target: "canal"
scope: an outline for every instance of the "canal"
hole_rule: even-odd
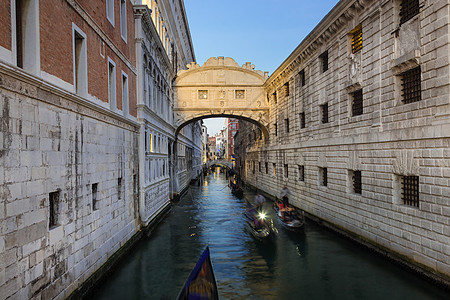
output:
[[[205,246],[209,245],[218,288],[221,299],[410,299],[448,299],[448,292],[407,271],[362,247],[309,221],[302,233],[294,234],[287,232],[277,224],[279,234],[272,244],[260,244],[245,230],[243,212],[246,205],[245,200],[253,201],[254,194],[246,191],[244,199],[240,200],[231,195],[225,175],[217,172],[207,177],[200,187],[191,187],[187,194],[173,207],[171,212],[148,237],[143,238],[107,279],[88,298],[97,299],[175,299],[179,291],[198,259]],[[265,206],[271,218],[276,218],[269,201]]]

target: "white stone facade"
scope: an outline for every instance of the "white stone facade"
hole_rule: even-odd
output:
[[[270,138],[268,142],[256,138],[247,149],[245,171],[248,183],[276,196],[286,183],[292,193],[291,202],[311,214],[378,247],[389,251],[448,283],[450,276],[450,67],[449,2],[420,0],[418,13],[404,23],[400,19],[400,1],[358,1],[342,0],[332,10],[265,83],[267,96],[270,100]],[[404,92],[405,72],[419,67],[420,100],[405,104]],[[404,202],[402,193],[407,193],[401,179],[418,178],[418,207]],[[362,30],[362,49],[353,54],[352,41],[353,33],[360,23]],[[354,113],[355,93],[362,88],[362,114]],[[355,175],[358,171],[361,176],[361,192],[355,192]],[[324,55],[328,55],[325,69]]]

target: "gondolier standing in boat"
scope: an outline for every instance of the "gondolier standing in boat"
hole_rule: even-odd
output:
[[[263,208],[263,204],[264,204],[266,200],[264,196],[257,192],[257,194],[255,196],[255,204],[257,208],[261,213]]]
[[[282,189],[280,195],[281,200],[282,198],[283,205],[284,207],[288,207],[289,203],[288,199],[290,195],[290,192],[286,185],[284,185]]]

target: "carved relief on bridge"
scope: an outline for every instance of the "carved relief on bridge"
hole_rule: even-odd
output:
[[[176,117],[176,125],[177,127],[192,120],[210,116],[234,116],[247,118],[255,121],[265,126],[268,126],[269,116],[269,109],[268,104],[265,99],[263,85],[268,77],[267,73],[258,70],[254,70],[254,65],[247,63],[240,67],[232,58],[216,57],[212,57],[206,61],[204,65],[200,67],[198,64],[192,63],[187,66],[188,70],[179,71],[175,83],[175,97],[174,110]]]

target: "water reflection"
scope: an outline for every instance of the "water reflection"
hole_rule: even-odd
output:
[[[240,200],[231,195],[224,174],[215,173],[205,179],[201,186],[192,187],[186,196],[175,206],[170,214],[149,237],[142,240],[130,256],[123,261],[112,276],[91,298],[100,299],[175,299],[179,290],[188,276],[205,246],[209,245],[220,297],[224,299],[404,299],[448,299],[448,293],[399,268],[366,250],[310,222],[306,224],[304,232],[298,233],[287,232],[278,225],[279,233],[274,243],[264,244],[255,241],[251,235],[245,231],[243,213],[246,206],[245,200],[253,200],[254,195],[247,191],[244,199]],[[271,218],[276,219],[269,203],[265,203],[265,209]]]

